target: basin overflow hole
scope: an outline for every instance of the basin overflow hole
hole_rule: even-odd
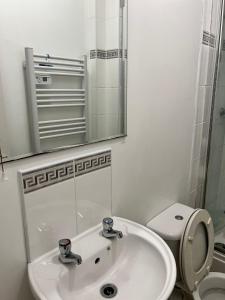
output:
[[[99,257],[95,259],[95,264],[98,264],[100,262],[100,258]]]
[[[175,218],[175,219],[180,221],[184,219],[184,217],[180,215],[176,215]]]

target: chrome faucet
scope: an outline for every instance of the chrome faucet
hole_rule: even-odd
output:
[[[82,263],[82,259],[80,255],[76,254],[74,254],[71,250],[71,243],[70,239],[62,239],[60,240],[59,241],[59,249],[60,253],[59,256],[59,260],[64,264],[70,264],[74,263],[74,264],[78,265]]]
[[[108,217],[106,218],[104,218],[102,222],[103,226],[103,228],[102,235],[106,238],[114,238],[116,237],[120,239],[123,237],[123,233],[121,231],[115,230],[113,228],[113,219]]]

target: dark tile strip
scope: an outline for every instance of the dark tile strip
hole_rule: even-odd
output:
[[[207,46],[212,47],[214,48],[216,45],[216,37],[215,35],[210,33],[206,31],[203,31],[203,36],[202,43]]]
[[[90,59],[97,59],[95,58],[102,59],[107,59],[122,58],[124,56],[126,59],[127,57],[127,50],[124,50],[124,54],[122,49],[113,49],[107,50],[97,49],[93,49],[95,50],[90,50]]]
[[[222,43],[222,51],[225,51],[225,40],[223,40]]]
[[[97,50],[90,50],[90,59],[95,59],[97,56]]]
[[[111,151],[107,151],[102,153],[87,157],[82,158],[77,160],[75,160],[75,175],[76,177],[81,175],[86,174],[93,171],[107,167],[111,165]]]
[[[48,167],[40,169],[37,169],[33,171],[27,172],[22,173],[23,189],[25,194],[35,191],[54,184],[73,178],[75,176],[79,176],[103,168],[107,167],[111,165],[111,151],[106,151],[81,158],[74,161],[72,160],[59,164],[52,165]]]
[[[24,192],[25,194],[37,190],[44,188],[44,187],[52,185],[69,179],[74,177],[74,166],[73,161],[69,161],[64,163],[50,166],[46,168],[41,169],[32,171],[30,172],[22,173],[23,185]]]

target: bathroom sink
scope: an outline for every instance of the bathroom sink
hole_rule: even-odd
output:
[[[72,239],[72,251],[82,256],[83,262],[79,265],[65,265],[60,262],[58,258],[59,251],[57,248],[37,259],[28,265],[29,278],[31,287],[35,298],[39,300],[101,300],[109,298],[117,300],[123,300],[127,299],[132,300],[166,300],[171,293],[175,284],[176,274],[176,267],[174,258],[170,250],[164,241],[157,235],[145,227],[136,223],[122,218],[114,217],[114,228],[123,231],[123,239],[109,239],[105,238],[101,235],[102,225],[98,225]]]

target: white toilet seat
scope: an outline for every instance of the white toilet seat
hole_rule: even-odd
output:
[[[212,264],[214,247],[214,232],[213,227],[212,220],[208,212],[202,209],[198,209],[191,215],[187,223],[180,242],[180,256],[179,254],[181,277],[186,289],[190,292],[196,290],[199,285],[204,278],[208,274]]]
[[[198,287],[196,291],[194,291],[192,295],[193,295],[194,300],[224,300],[225,298],[225,275],[224,273],[210,272],[201,282]]]

